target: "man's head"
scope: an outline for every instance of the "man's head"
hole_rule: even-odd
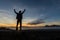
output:
[[[21,10],[18,12],[21,13]]]

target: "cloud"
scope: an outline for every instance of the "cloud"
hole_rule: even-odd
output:
[[[31,25],[36,25],[41,24],[46,22],[44,21],[50,17],[46,17],[46,15],[41,14],[40,17],[26,24]]]
[[[37,19],[28,23],[30,25],[35,25],[45,23],[44,19]]]

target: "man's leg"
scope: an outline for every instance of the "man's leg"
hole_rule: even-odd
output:
[[[20,20],[20,32],[22,29],[22,20]]]
[[[16,30],[18,30],[18,28],[19,20],[17,20]]]

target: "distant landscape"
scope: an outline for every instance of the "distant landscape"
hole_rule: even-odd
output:
[[[44,25],[46,26],[38,27],[22,27],[22,30],[26,30],[29,29],[27,30],[34,29],[60,29],[60,25]],[[16,30],[16,28],[14,27],[4,27],[0,26],[0,30],[2,29],[6,29],[9,30],[7,29]]]

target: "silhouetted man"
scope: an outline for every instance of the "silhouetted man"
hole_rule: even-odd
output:
[[[16,30],[18,30],[18,25],[20,22],[20,30],[23,30],[21,29],[22,25],[22,20],[23,16],[22,18],[24,11],[25,13],[25,8],[23,12],[22,13],[20,9],[19,13],[16,12],[14,8],[14,12],[18,15],[16,17],[17,21]]]

